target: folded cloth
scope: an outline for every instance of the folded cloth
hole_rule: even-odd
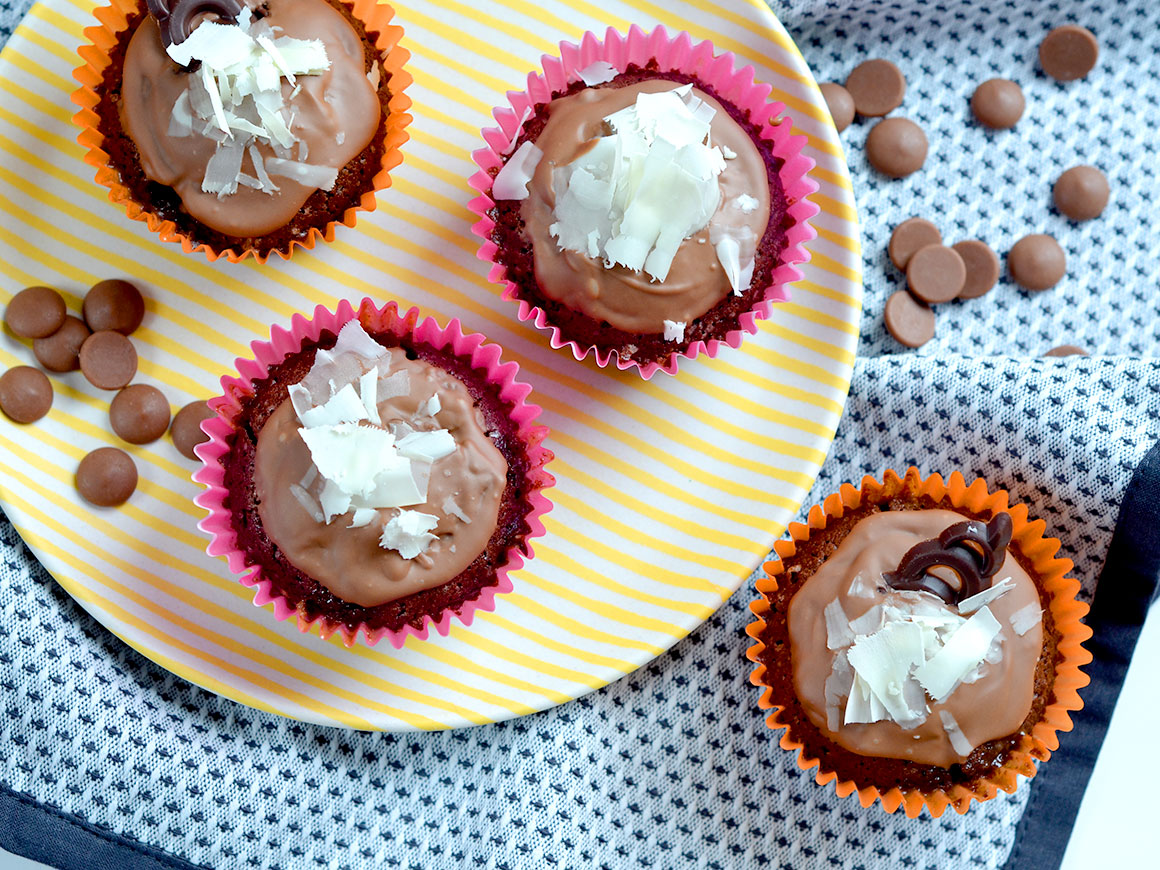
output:
[[[132,843],[150,846],[207,867],[276,866],[371,866],[390,859],[405,867],[670,867],[863,866],[1001,866],[1012,846],[1017,823],[1035,783],[957,816],[907,818],[861,807],[810,781],[765,725],[744,655],[752,583],[747,583],[713,618],[657,661],[602,691],[544,713],[494,726],[420,735],[358,734],[303,725],[245,708],[193,687],[128,650],[58,589],[5,524],[0,532],[0,681],[6,689],[0,779],[10,789]],[[1124,360],[1028,360],[904,355],[860,362],[833,452],[806,503],[816,502],[848,479],[914,463],[925,471],[957,469],[1008,489],[1048,522],[1090,595],[1131,470],[1160,432],[1160,362]],[[12,847],[13,827],[0,828],[0,846]]]
[[[604,690],[548,712],[498,725],[431,734],[358,734],[300,724],[245,708],[187,684],[125,647],[54,584],[5,521],[0,521],[0,679],[5,716],[0,722],[0,845],[61,867],[130,867],[374,867],[688,867],[1002,867],[1037,781],[958,816],[910,819],[839,798],[804,775],[764,723],[744,655],[752,582],[668,654]],[[1160,127],[1156,51],[1160,6],[1139,1],[1098,9],[1016,0],[997,8],[893,2],[791,3],[786,21],[819,79],[840,79],[864,57],[892,57],[911,81],[902,112],[922,122],[932,143],[926,169],[907,180],[888,182],[866,167],[861,145],[868,124],[844,132],[864,231],[866,311],[848,408],[806,507],[850,480],[913,464],[925,472],[958,470],[1008,490],[1047,522],[1091,598],[1134,470],[1160,435],[1160,373],[1155,251],[1145,197],[1155,186],[1150,131]],[[882,304],[901,281],[884,255],[892,225],[916,213],[936,221],[949,241],[979,236],[1001,253],[1024,232],[1053,231],[1069,251],[1069,277],[1055,290],[1032,296],[1003,281],[988,297],[940,308],[938,337],[919,352],[903,352],[881,328]],[[1035,47],[1050,25],[1076,19],[1098,33],[1105,53],[1092,77],[1065,87],[1036,71]],[[1073,226],[1051,210],[1049,186],[1059,171],[1078,162],[1096,162],[1112,179],[1113,201],[1099,221]],[[1015,78],[1028,92],[1028,113],[1013,132],[988,135],[970,124],[965,104],[975,81],[997,75]],[[1037,360],[1048,346],[1082,344],[1101,357]],[[27,0],[0,7],[0,31],[28,7]],[[1134,511],[1160,525],[1155,499],[1142,499]],[[1044,782],[1068,761],[1063,753],[1046,766]]]

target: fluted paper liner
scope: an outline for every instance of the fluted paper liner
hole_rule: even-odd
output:
[[[833,782],[839,798],[856,793],[864,808],[878,801],[889,814],[903,807],[908,817],[917,817],[925,806],[934,817],[940,817],[948,806],[964,814],[972,802],[993,799],[999,789],[1011,793],[1016,789],[1018,776],[1033,777],[1037,771],[1033,760],[1046,761],[1058,746],[1057,732],[1072,730],[1069,713],[1083,708],[1077,691],[1090,681],[1080,668],[1091,661],[1091,655],[1081,644],[1091,636],[1091,630],[1081,622],[1090,608],[1076,598],[1081,584],[1067,574],[1073,567],[1069,560],[1054,558],[1061,544],[1057,539],[1044,537],[1045,522],[1030,519],[1026,504],[1009,505],[1006,490],[989,491],[982,479],[968,485],[957,471],[945,481],[936,473],[925,479],[911,466],[902,478],[894,471],[886,471],[882,483],[867,475],[858,489],[848,483],[810,510],[806,524],[790,523],[790,539],[775,543],[776,559],[764,563],[766,576],[758,580],[755,588],[764,596],[749,605],[757,618],[745,631],[758,642],[747,650],[747,657],[757,665],[750,682],[763,688],[759,706],[773,711],[766,720],[771,729],[784,731],[779,746],[797,753],[797,765],[806,772],[817,768],[815,779],[820,786]],[[1033,579],[1050,596],[1049,607],[1059,638],[1052,701],[1045,709],[1042,717],[1008,754],[1001,767],[991,777],[948,789],[891,789],[883,793],[877,787],[841,779],[818,758],[810,757],[780,714],[784,708],[765,679],[766,666],[758,661],[766,646],[758,640],[765,627],[771,603],[765,593],[775,593],[784,570],[782,561],[796,553],[798,544],[867,500],[876,502],[897,496],[919,498],[927,496],[943,505],[961,508],[986,516],[1007,511],[1013,522],[1011,545],[1031,563]]]
[[[530,539],[545,534],[541,516],[552,508],[542,490],[555,482],[544,466],[553,456],[542,444],[549,429],[533,422],[542,409],[526,400],[532,388],[516,379],[520,366],[513,361],[501,362],[501,349],[478,333],[464,333],[457,318],[443,328],[432,317],[421,318],[417,307],[401,314],[393,301],[378,309],[370,299],[364,299],[356,311],[346,300],[333,312],[319,305],[310,320],[298,313],[292,318],[289,330],[273,326],[269,342],[252,342],[253,358],[236,360],[238,375],[222,377],[223,395],[208,402],[217,415],[201,424],[209,440],[194,449],[203,464],[193,477],[208,488],[194,500],[210,514],[198,527],[212,537],[206,552],[214,556],[224,556],[231,571],[240,575],[240,583],[256,590],[254,602],[257,606],[271,605],[278,621],[294,617],[304,633],[316,622],[324,639],[338,630],[346,646],[352,646],[361,635],[372,646],[385,637],[396,648],[402,647],[408,634],[426,640],[430,626],[440,635],[447,635],[453,617],[470,626],[476,610],[493,611],[495,595],[512,591],[511,573],[533,555]],[[504,564],[496,571],[496,584],[479,589],[476,597],[443,611],[437,619],[425,615],[420,626],[406,625],[397,631],[386,628],[371,629],[363,622],[353,630],[322,615],[308,621],[237,545],[237,538],[225,500],[223,459],[229,453],[229,439],[235,429],[234,422],[244,403],[253,393],[253,384],[267,377],[269,369],[328,331],[337,334],[343,325],[356,317],[368,332],[412,336],[417,342],[439,349],[448,349],[459,358],[470,360],[471,367],[489,383],[499,387],[499,399],[512,405],[510,417],[518,427],[517,436],[524,445],[530,463],[527,475],[530,510],[525,518],[531,531],[508,550]]]
[[[324,227],[313,227],[305,239],[292,239],[285,248],[261,253],[249,248],[217,250],[204,243],[196,243],[179,231],[173,221],[162,219],[135,200],[121,181],[119,172],[109,164],[96,110],[101,98],[97,92],[120,33],[126,29],[130,17],[144,6],[144,0],[111,0],[111,5],[97,9],[94,14],[101,25],[86,27],[83,32],[88,42],[77,49],[85,63],[72,72],[81,87],[71,95],[72,102],[81,108],[72,119],[82,129],[76,140],[86,151],[84,161],[98,170],[94,181],[108,188],[110,201],[124,208],[129,218],[146,223],[150,231],[158,233],[160,241],[180,243],[186,253],[202,251],[210,262],[224,256],[230,263],[252,257],[263,264],[273,252],[285,260],[290,259],[296,247],[312,249],[318,241],[332,242],[336,224],[355,227],[358,213],[374,211],[377,206],[377,192],[391,186],[390,171],[402,163],[401,147],[410,139],[405,129],[411,120],[411,99],[403,92],[413,79],[404,67],[411,53],[399,45],[404,29],[392,23],[394,8],[373,0],[346,0],[353,15],[363,23],[368,33],[378,32],[376,44],[384,70],[388,76],[391,96],[388,102],[381,167],[372,180],[372,187],[362,194],[359,205],[348,208],[340,221],[331,221]]]
[[[737,348],[745,335],[757,332],[756,322],[769,316],[772,302],[789,300],[788,285],[803,277],[795,265],[810,260],[804,244],[817,236],[807,220],[819,211],[806,197],[818,188],[806,174],[815,162],[801,153],[807,137],[791,134],[792,122],[782,115],[786,105],[770,98],[772,86],[755,82],[753,66],[736,67],[733,53],[716,54],[711,41],[695,42],[686,31],[671,37],[660,25],[648,33],[633,25],[626,36],[609,27],[603,39],[587,31],[578,43],[560,42],[560,57],[543,56],[543,73],[529,73],[525,92],[508,92],[509,106],[496,107],[492,113],[498,125],[481,131],[487,146],[471,154],[480,169],[468,183],[481,194],[468,205],[479,218],[472,231],[484,241],[476,256],[492,263],[488,280],[504,286],[503,298],[518,301],[518,317],[549,333],[552,348],[569,347],[578,361],[593,352],[598,366],[604,367],[614,358],[618,369],[636,368],[646,381],[658,370],[675,375],[681,358],[715,357],[722,344]],[[779,175],[793,222],[763,298],[740,318],[739,328],[728,331],[723,338],[691,342],[685,350],[674,351],[664,363],[622,359],[616,352],[564,339],[545,311],[518,297],[516,284],[506,279],[506,267],[496,262],[497,247],[490,237],[495,224],[488,212],[496,205],[491,196],[493,177],[489,172],[502,166],[526,119],[534,114],[536,106],[550,101],[553,93],[564,91],[580,78],[579,71],[598,61],[606,61],[622,73],[631,65],[643,66],[655,59],[660,70],[690,74],[716,89],[720,96],[746,112],[782,163]]]

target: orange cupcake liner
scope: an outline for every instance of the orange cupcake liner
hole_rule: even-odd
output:
[[[97,170],[95,182],[109,188],[109,200],[124,208],[130,220],[145,221],[150,231],[158,233],[161,241],[179,243],[186,253],[202,251],[211,263],[222,257],[235,263],[250,257],[263,264],[273,252],[288,261],[297,247],[311,250],[319,240],[328,243],[334,239],[336,225],[355,226],[358,213],[375,211],[377,204],[377,192],[391,186],[390,171],[403,163],[402,146],[410,139],[406,129],[412,119],[408,111],[413,103],[404,91],[414,80],[404,68],[411,53],[399,44],[404,28],[391,23],[395,13],[393,7],[373,0],[344,0],[369,33],[378,32],[376,43],[383,69],[389,78],[390,98],[388,102],[381,167],[372,180],[371,188],[362,194],[359,205],[348,208],[340,221],[331,221],[323,228],[313,227],[305,239],[292,239],[286,248],[261,253],[251,249],[218,251],[204,243],[197,243],[179,231],[173,221],[162,219],[136,202],[121,181],[118,171],[110,165],[96,111],[100,98],[98,91],[120,35],[128,26],[129,18],[143,7],[145,0],[111,0],[111,5],[96,9],[93,14],[100,23],[82,30],[88,43],[79,46],[78,52],[85,63],[73,71],[73,76],[82,86],[71,95],[72,102],[80,107],[72,121],[82,129],[76,141],[87,150],[83,160]]]
[[[903,808],[909,818],[917,817],[925,806],[936,819],[950,806],[962,815],[973,802],[993,799],[999,790],[1014,793],[1020,775],[1030,779],[1038,772],[1034,760],[1046,761],[1059,745],[1057,733],[1072,730],[1070,714],[1084,706],[1077,691],[1090,682],[1080,668],[1093,658],[1082,645],[1093,633],[1082,621],[1090,608],[1076,599],[1081,584],[1069,575],[1074,563],[1055,556],[1061,546],[1058,539],[1044,537],[1046,523],[1030,519],[1026,504],[1010,505],[1006,490],[989,491],[984,481],[976,479],[969,486],[958,471],[945,480],[937,473],[923,479],[917,468],[910,467],[902,477],[892,470],[886,471],[881,482],[867,475],[859,488],[847,483],[809,511],[806,523],[790,523],[790,539],[777,541],[774,549],[778,558],[764,563],[765,576],[757,581],[756,590],[764,596],[749,605],[756,618],[745,630],[757,643],[747,650],[747,657],[757,665],[749,680],[763,689],[759,707],[772,710],[765,723],[773,730],[784,730],[779,743],[784,750],[796,751],[798,768],[808,772],[816,768],[815,780],[820,786],[832,783],[839,798],[855,794],[864,808],[878,801],[888,814]],[[759,640],[771,607],[767,594],[777,591],[779,578],[784,572],[784,560],[796,554],[798,544],[866,501],[878,502],[898,496],[924,498],[986,516],[1006,511],[1014,522],[1011,545],[1029,561],[1039,586],[1049,594],[1049,608],[1059,637],[1052,702],[1028,735],[1024,735],[992,777],[946,790],[893,789],[883,792],[873,785],[861,786],[853,780],[844,780],[815,757],[810,757],[781,716],[783,709],[765,680],[766,666],[758,660],[766,645]]]

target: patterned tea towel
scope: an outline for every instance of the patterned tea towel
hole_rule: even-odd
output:
[[[0,847],[63,868],[423,868],[612,868],[797,868],[1056,868],[1154,586],[1160,552],[1160,297],[1155,130],[1160,129],[1160,5],[1142,0],[1100,4],[1014,0],[998,3],[852,0],[774,4],[820,81],[841,80],[863,58],[894,59],[910,82],[901,113],[923,125],[932,147],[925,169],[910,178],[889,182],[867,167],[862,146],[869,125],[858,121],[843,133],[862,221],[866,291],[859,355],[847,410],[807,507],[850,480],[913,464],[925,472],[958,470],[1008,490],[1049,524],[1094,606],[1093,683],[1060,752],[1033,781],[961,815],[909,819],[842,799],[801,772],[763,720],[744,655],[752,580],[674,650],[608,688],[547,712],[497,725],[430,734],[364,734],[304,725],[246,708],[193,687],[141,657],[96,623],[53,582],[3,519],[0,531]],[[892,226],[915,214],[933,219],[949,242],[978,236],[1002,254],[1026,232],[1052,232],[1068,252],[1068,275],[1057,288],[1036,295],[1020,291],[1005,278],[984,298],[941,306],[936,338],[917,352],[905,351],[882,329],[882,306],[901,280],[884,253]],[[1049,28],[1071,20],[1096,32],[1103,52],[1096,70],[1083,81],[1060,85],[1037,71],[1036,48]],[[1051,209],[1050,186],[1061,171],[1080,162],[1101,166],[1112,184],[1112,202],[1099,220],[1073,225]],[[997,75],[1017,80],[1027,95],[1027,112],[1013,132],[986,133],[970,121],[967,103],[974,84]],[[30,0],[0,0],[0,31],[6,37]],[[1041,360],[1046,349],[1062,343],[1084,346],[1093,356]],[[1101,569],[1117,579],[1096,589]]]

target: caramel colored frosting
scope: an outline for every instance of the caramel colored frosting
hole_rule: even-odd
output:
[[[588,316],[628,332],[663,333],[665,320],[688,323],[704,314],[733,290],[709,237],[714,227],[748,227],[753,234],[741,252],[742,261],[752,260],[756,244],[763,237],[769,217],[770,201],[765,162],[751,138],[712,97],[694,88],[693,94],[717,111],[711,123],[710,143],[735,153],[720,176],[721,202],[709,225],[683,242],[663,283],[652,280],[648,274],[617,265],[607,269],[603,262],[573,251],[561,249],[548,229],[556,221],[553,171],[582,155],[604,132],[604,118],[635,103],[637,94],[672,90],[680,85],[659,78],[622,87],[588,88],[550,102],[548,121],[534,144],[544,153],[528,186],[529,195],[520,208],[533,248],[536,279],[544,295]],[[737,197],[744,194],[758,200],[758,207],[747,213],[737,207]]]
[[[831,673],[837,653],[827,648],[826,606],[837,598],[851,622],[878,604],[898,604],[914,594],[890,590],[882,580],[883,573],[895,570],[904,553],[917,543],[935,537],[946,528],[965,519],[961,514],[945,510],[884,511],[860,521],[823,565],[805,581],[789,603],[788,622],[795,691],[810,720],[827,737],[853,753],[869,756],[887,757],[946,767],[965,760],[953,747],[938,713],[948,711],[973,748],[1019,730],[1032,705],[1035,673],[1043,642],[1042,619],[1020,637],[1011,626],[1011,616],[1028,605],[1041,605],[1036,584],[1008,553],[993,579],[996,585],[1009,576],[1015,587],[987,605],[1002,628],[999,635],[1001,656],[996,663],[984,663],[978,680],[962,683],[940,704],[926,698],[930,713],[922,724],[907,730],[889,719],[867,724],[843,724],[835,731],[828,729],[825,684]],[[850,594],[852,584],[860,594]]]
[[[397,512],[393,509],[378,510],[376,519],[362,528],[349,528],[354,511],[335,517],[328,525],[311,516],[290,490],[302,481],[313,467],[310,453],[299,432],[300,423],[289,399],[276,409],[259,433],[254,468],[254,482],[264,531],[296,568],[313,578],[342,600],[370,608],[448,582],[464,570],[485,548],[496,527],[507,471],[506,461],[485,432],[485,426],[469,392],[460,381],[442,369],[422,361],[406,359],[402,351],[392,351],[389,372],[408,371],[410,392],[377,403],[384,427],[403,422],[422,432],[442,428],[450,432],[458,449],[433,463],[426,503],[406,508],[439,517],[433,533],[438,536],[425,552],[410,560],[379,545],[384,524]],[[419,409],[433,394],[438,396],[442,407],[433,418]]]
[[[146,15],[130,41],[125,58],[120,109],[121,124],[136,146],[147,178],[175,189],[186,210],[197,220],[223,234],[245,238],[267,235],[288,223],[316,189],[283,177],[276,178],[279,191],[272,194],[240,185],[237,193],[221,196],[200,190],[208,162],[215,150],[215,141],[204,136],[171,137],[168,133],[174,105],[186,89],[189,78],[165,53],[156,20]],[[322,40],[331,66],[324,74],[297,77],[298,92],[283,78],[283,97],[294,119],[290,126],[293,136],[306,144],[308,163],[340,169],[369,145],[379,125],[381,107],[376,90],[366,76],[363,42],[345,18],[324,0],[269,0],[267,21],[292,38]],[[258,145],[265,159],[274,155],[269,145]],[[241,170],[255,174],[248,155]]]

